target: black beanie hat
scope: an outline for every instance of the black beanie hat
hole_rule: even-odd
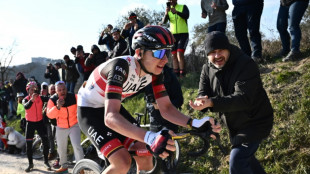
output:
[[[213,32],[208,33],[206,37],[205,44],[204,42],[205,48],[205,52],[207,56],[211,51],[218,49],[229,49],[230,44],[226,35],[222,32],[217,31],[213,31]]]

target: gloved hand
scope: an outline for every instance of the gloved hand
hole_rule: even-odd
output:
[[[210,129],[212,129],[211,126],[210,120],[214,118],[209,117],[205,117],[201,119],[193,119],[191,125],[192,128],[197,130],[198,131],[206,131]]]
[[[149,131],[145,134],[144,141],[146,144],[150,146],[150,151],[157,156],[164,152],[166,150],[167,142],[171,137],[167,130],[162,130],[158,132],[157,133]]]

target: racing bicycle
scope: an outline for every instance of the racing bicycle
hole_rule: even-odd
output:
[[[170,152],[169,157],[165,159],[166,168],[170,171],[175,171],[179,159],[180,151],[180,147],[178,142],[177,144],[177,140],[186,139],[194,139],[194,141],[198,140],[200,146],[194,148],[187,153],[188,156],[196,157],[205,154],[208,150],[212,141],[210,141],[210,135],[213,134],[217,137],[217,143],[224,154],[224,151],[219,142],[220,140],[219,134],[212,132],[211,126],[209,122],[206,122],[206,124],[202,126],[205,127],[205,131],[198,130],[194,129],[182,132],[171,138],[176,142],[176,152]],[[87,173],[93,173],[97,174],[101,173],[108,167],[109,163],[107,159],[99,152],[98,155],[101,160],[101,163],[95,160],[89,159],[85,159],[81,160],[74,166],[73,170],[73,174],[78,174],[83,170]],[[154,164],[153,170],[140,172],[141,173],[158,173],[162,170],[162,165],[159,166],[160,160],[153,155],[153,166]],[[150,155],[150,153],[145,151],[145,149],[140,149],[128,152],[133,156],[141,155],[143,156]],[[139,153],[139,151],[143,151],[145,153]],[[129,173],[135,172],[137,171],[131,171]],[[91,142],[88,140],[84,141],[87,142]],[[193,141],[188,141],[191,142]]]

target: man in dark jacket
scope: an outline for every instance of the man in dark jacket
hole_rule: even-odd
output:
[[[219,112],[221,119],[227,127],[229,131],[232,148],[230,155],[230,174],[237,174],[260,173],[266,173],[254,155],[258,148],[261,141],[269,135],[273,124],[273,110],[267,95],[263,87],[258,67],[254,61],[237,47],[229,43],[228,38],[221,32],[216,31],[207,34],[205,44],[206,54],[208,58],[208,62],[203,67],[200,78],[198,97],[194,102],[190,101],[190,106],[195,109],[200,110],[207,108],[214,112]]]
[[[108,56],[109,54],[109,58],[112,58],[125,55],[129,55],[129,49],[128,44],[123,38],[120,34],[120,30],[117,28],[113,28],[112,33],[111,31],[114,40],[115,42],[114,41],[114,46],[113,50],[109,51]]]
[[[24,94],[25,97],[27,95],[26,86],[28,82],[27,80],[22,72],[18,72],[16,75],[16,79],[13,84],[13,90],[17,93],[23,92],[22,93]]]
[[[138,18],[137,20],[137,15],[135,13],[131,13],[128,18],[129,21],[130,22],[125,24],[121,33],[121,36],[125,38],[125,39],[128,38],[129,48],[129,52],[132,57],[135,53],[133,49],[131,47],[132,43],[132,39],[135,32],[140,29],[144,27],[144,25]]]
[[[113,50],[114,46],[114,42],[113,38],[111,34],[111,30],[112,32],[113,26],[111,24],[107,24],[109,25],[102,31],[98,41],[98,45],[105,45],[108,51],[109,51]]]
[[[48,77],[50,80],[50,84],[54,84],[58,81],[60,80],[60,76],[58,71],[50,62],[47,66],[44,76],[47,80]]]
[[[92,45],[91,50],[92,54],[91,54],[86,58],[85,62],[85,66],[92,66],[92,65],[96,67],[100,65],[101,63],[105,62],[108,58],[108,53],[104,51],[101,52],[98,46],[96,45]]]
[[[89,53],[85,53],[83,49],[83,46],[82,45],[78,45],[76,51],[75,63],[81,65],[83,69],[83,81],[86,81],[92,72],[95,68],[95,66],[91,65],[93,66],[86,66],[85,63],[86,58],[89,56]]]
[[[66,82],[66,86],[68,91],[72,93],[74,93],[75,86],[77,82],[77,81],[80,76],[76,68],[74,61],[70,59],[71,58],[67,55],[65,55],[63,59],[64,59],[66,65],[63,67],[66,71],[66,78],[65,76]]]

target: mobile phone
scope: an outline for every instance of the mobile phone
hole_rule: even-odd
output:
[[[35,89],[34,92],[34,93],[39,94],[40,94],[40,93],[39,89]]]
[[[170,2],[166,2],[167,7],[170,7],[171,5],[171,3]]]

